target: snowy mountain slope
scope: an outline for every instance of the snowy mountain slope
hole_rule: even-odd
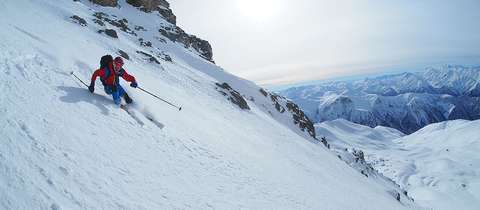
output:
[[[412,133],[429,124],[449,120],[462,119],[473,120],[480,119],[480,99],[478,94],[480,89],[480,67],[447,66],[439,69],[427,68],[425,72],[390,75],[347,82],[342,81],[310,86],[290,88],[279,93],[292,100],[299,105],[314,122],[322,122],[342,118],[360,124],[375,127],[379,125],[395,128],[407,134]]]
[[[479,189],[480,177],[480,172],[479,168],[480,160],[478,153],[480,146],[480,121],[468,121],[462,120],[448,121],[430,125],[410,135],[405,136],[398,131],[390,128],[380,127],[372,128],[352,123],[345,120],[334,120],[315,125],[318,133],[324,134],[333,151],[339,152],[346,148],[350,149],[362,150],[366,161],[382,174],[396,182],[404,189],[408,191],[408,195],[415,199],[415,202],[425,207],[442,210],[453,209],[478,209],[480,205]]]
[[[86,1],[49,1],[18,0],[0,2],[0,80],[0,137],[0,209],[274,209],[406,209],[383,186],[357,172],[319,145],[306,140],[314,133],[301,126],[308,124],[298,107],[283,99],[273,100],[272,94],[265,96],[255,84],[234,77],[213,64],[194,48],[186,48],[183,43],[173,42],[156,33],[157,26],[172,24],[154,13],[144,13],[122,1],[114,8],[101,7]],[[82,79],[87,80],[97,65],[100,56],[106,53],[116,53],[120,50],[129,54],[125,69],[137,77],[139,85],[185,108],[180,112],[135,89],[126,88],[136,103],[132,110],[136,119],[113,105],[109,96],[104,95],[99,83],[95,94],[91,94],[68,73],[73,70]],[[138,30],[145,42],[150,36],[151,48],[141,43],[137,37],[109,24],[97,25],[93,14],[103,12],[113,19],[127,19],[130,26],[141,25],[146,31]],[[217,85],[227,82],[231,88],[226,96],[235,97],[234,90],[247,100],[248,110],[241,109],[220,92]],[[112,38],[98,30],[116,29],[118,38]],[[86,21],[86,26],[77,25],[71,18],[74,14]],[[153,118],[165,126],[162,130],[146,118]]]

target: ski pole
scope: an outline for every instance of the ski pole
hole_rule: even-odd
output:
[[[72,75],[77,79],[84,85],[87,87],[90,87],[78,77],[75,75],[73,71],[72,70],[71,75]]]
[[[174,107],[179,109],[180,112],[182,109],[182,107],[179,107],[159,97],[140,87],[137,88],[144,92],[164,102]]]

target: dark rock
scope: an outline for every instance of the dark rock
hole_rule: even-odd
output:
[[[359,150],[355,150],[355,148],[352,153],[355,158],[355,162],[358,163],[366,163],[363,151]]]
[[[316,134],[314,126],[312,122],[299,107],[298,105],[290,101],[288,101],[286,105],[288,110],[293,114],[294,123],[299,125],[300,129],[303,131],[307,130],[307,131],[310,135],[311,136],[316,139]]]
[[[158,10],[160,14],[160,15],[164,17],[169,23],[176,24],[176,17],[173,13],[171,9],[160,9]]]
[[[76,15],[74,15],[70,17],[72,20],[74,22],[84,27],[88,25],[87,24],[86,20]]]
[[[146,43],[143,38],[140,38],[139,41],[141,46],[148,47],[152,47],[152,43],[150,41],[146,41]]]
[[[113,26],[114,26],[120,29],[120,30],[132,35],[137,35],[134,31],[129,28],[127,19],[119,19],[114,16],[110,17],[109,15],[102,12],[97,12],[92,15],[97,19],[94,19],[94,22],[101,26],[105,26],[105,23],[103,22],[107,22]]]
[[[291,101],[290,101],[285,98],[274,93],[269,93],[265,90],[262,87],[259,92],[267,98],[270,94],[270,98],[277,111],[283,114],[286,110],[280,103],[279,99],[281,98],[282,100],[286,101],[286,106],[289,111],[292,115],[295,124],[299,126],[299,127],[303,132],[307,131],[312,138],[317,139],[316,134],[313,123],[299,107],[299,106]]]
[[[321,141],[324,145],[326,147],[329,149],[330,149],[330,145],[324,136],[323,138],[322,136]]]
[[[130,60],[130,59],[129,55],[125,52],[121,50],[118,50],[119,55],[124,58],[128,60]]]
[[[262,94],[263,95],[266,97],[268,96],[267,90],[266,92],[263,88],[259,90]]]
[[[167,43],[167,41],[163,38],[156,36],[155,39],[159,41],[161,43]]]
[[[113,38],[118,38],[117,32],[115,30],[111,29],[106,29],[105,30],[101,30],[97,31],[100,33],[104,33],[109,36]]]
[[[158,58],[159,57],[163,60],[168,61],[166,62],[171,62],[173,61],[170,55],[169,55],[162,51],[162,52],[158,54]]]
[[[279,104],[278,99],[279,96],[274,94],[271,94],[271,99],[274,103],[275,107],[278,112],[283,113],[285,112],[285,108]]]
[[[160,34],[164,36],[173,42],[179,42],[183,44],[185,48],[189,48],[191,47],[197,51],[202,57],[212,62],[215,62],[211,59],[213,59],[213,53],[212,48],[208,41],[206,41],[196,37],[197,36],[190,35],[184,32],[181,28],[177,27],[173,28],[168,27],[164,27],[164,28],[159,29]]]
[[[158,11],[162,17],[164,17],[169,23],[176,24],[176,16],[175,16],[170,8],[170,4],[167,1],[163,0],[126,0],[128,1],[126,2],[135,7],[137,7],[142,11],[149,13],[153,11]]]
[[[147,57],[148,61],[153,62],[157,64],[161,64],[158,60],[157,58],[156,58],[152,55],[142,51],[136,51],[137,53],[142,55],[146,57]]]
[[[137,31],[147,31],[143,26],[139,26],[137,25],[133,28]]]
[[[118,4],[118,0],[89,0],[89,1],[102,6],[111,7],[116,7]]]
[[[101,26],[105,26],[105,23],[102,21],[98,19],[94,19],[93,21],[95,21],[93,22]]]
[[[145,12],[149,12],[158,11],[159,13],[165,20],[173,25],[167,26],[159,30],[160,34],[175,42],[182,43],[186,49],[192,48],[203,58],[213,63],[214,63],[213,56],[213,51],[209,42],[188,34],[179,27],[176,26],[176,17],[170,8],[170,4],[165,0],[126,0],[127,3]],[[105,26],[105,22],[110,24],[129,34],[137,36],[136,31],[146,31],[144,27],[140,26],[135,26],[135,31],[130,29],[128,26],[128,22],[125,18],[120,20],[114,15],[110,16],[102,12],[98,12],[93,15],[97,18],[92,21],[101,26]],[[104,6],[111,6],[113,7],[118,5],[118,0],[89,0],[95,3]],[[165,43],[166,41],[161,38],[156,38]],[[144,46],[151,46],[147,41]]]
[[[243,98],[239,92],[235,90],[227,83],[219,84],[221,83],[216,83],[217,89],[222,95],[227,96],[230,101],[238,106],[243,110],[250,110],[250,108],[248,105],[247,101]]]

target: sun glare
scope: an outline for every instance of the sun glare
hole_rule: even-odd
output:
[[[277,16],[280,11],[280,1],[272,0],[237,0],[238,9],[239,9],[241,13],[249,18],[260,21],[267,20]]]

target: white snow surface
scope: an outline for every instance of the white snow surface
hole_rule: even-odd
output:
[[[103,8],[84,1],[24,0],[0,0],[0,172],[0,209],[258,209],[353,209],[364,210],[407,209],[385,191],[385,187],[365,177],[350,167],[293,125],[291,115],[268,112],[274,107],[258,92],[259,86],[231,75],[178,44],[170,42],[162,43],[154,42],[155,46],[168,53],[174,62],[161,61],[161,65],[147,63],[133,51],[146,49],[138,45],[136,38],[119,31],[119,40],[97,33],[98,27],[92,21],[92,13],[99,11],[127,18],[130,24],[142,25],[149,29],[142,37],[159,36],[155,27],[168,23],[154,14],[144,14],[120,0],[121,8]],[[87,82],[97,66],[100,56],[109,53],[113,54],[119,49],[129,52],[131,59],[126,62],[126,69],[137,78],[141,86],[183,107],[180,112],[137,90],[124,86],[137,104],[131,109],[138,118],[134,119],[123,110],[113,105],[110,96],[106,96],[98,81],[96,94],[92,95],[68,73],[72,71]],[[241,110],[216,91],[214,82],[227,82],[253,101],[248,101],[251,111]],[[72,15],[83,17],[89,24],[83,28],[69,19]],[[145,118],[153,118],[165,126],[162,130]]]
[[[465,210],[475,210],[480,208],[480,154],[480,120],[474,121],[457,120],[432,124],[410,135],[406,136],[394,129],[382,127],[371,128],[341,119],[317,124],[316,129],[318,133],[324,135],[333,148],[354,148],[362,150],[365,154],[365,158],[374,168],[400,185],[414,199],[416,203],[429,209],[442,210],[460,209]]]

